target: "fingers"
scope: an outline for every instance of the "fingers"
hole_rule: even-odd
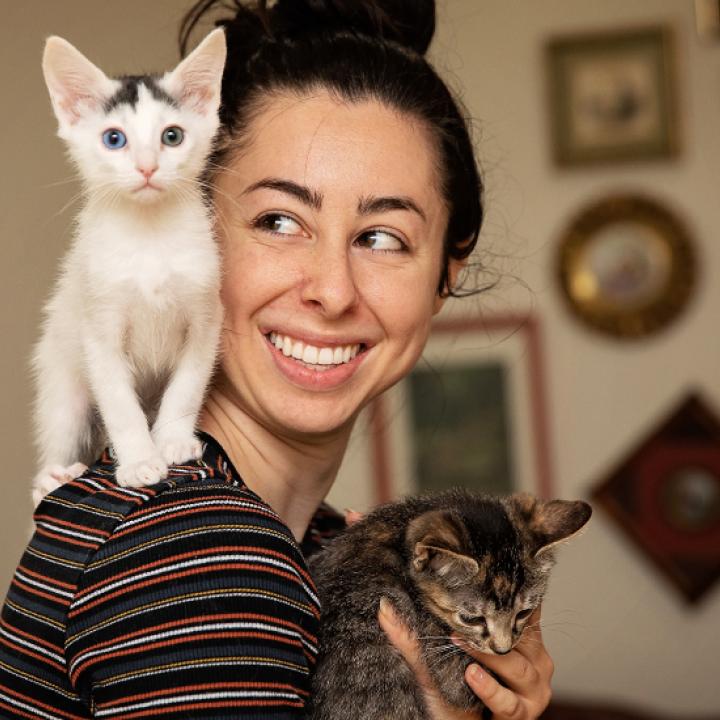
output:
[[[383,597],[380,601],[380,606],[378,616],[379,624],[392,644],[402,655],[422,685],[427,684],[430,680],[420,654],[420,649],[417,641],[397,615],[388,600]]]
[[[479,666],[473,664],[468,667],[465,674],[466,680],[470,688],[482,701],[492,713],[494,719],[505,718],[509,720],[520,720],[527,717],[527,712],[525,706],[518,695],[509,689],[504,687],[494,678]]]
[[[353,524],[357,522],[363,518],[363,514],[357,511],[347,508],[345,510],[345,521],[348,526]]]

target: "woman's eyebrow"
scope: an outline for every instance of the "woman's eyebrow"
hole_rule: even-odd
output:
[[[379,212],[395,210],[406,210],[415,212],[427,223],[426,216],[417,204],[409,197],[402,196],[372,197],[362,198],[358,204],[358,212],[362,215],[366,215]]]
[[[310,207],[316,210],[321,210],[323,197],[321,193],[313,191],[305,186],[300,185],[292,181],[278,178],[266,178],[252,184],[241,193],[241,196],[248,194],[256,190],[263,188],[275,190],[291,195]]]

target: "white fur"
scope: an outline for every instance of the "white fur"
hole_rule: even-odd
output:
[[[46,43],[43,68],[62,137],[82,178],[87,201],[79,216],[73,244],[63,261],[60,277],[46,308],[43,332],[32,357],[37,389],[33,416],[41,468],[32,485],[35,502],[69,476],[74,478],[85,469],[75,461],[92,462],[104,437],[93,417],[98,412],[117,459],[117,481],[129,487],[156,482],[167,474],[167,465],[200,456],[201,446],[194,434],[196,421],[215,362],[222,316],[219,294],[220,266],[212,221],[197,182],[217,132],[221,77],[225,58],[225,42],[222,30],[215,30],[173,71],[165,74],[157,83],[181,104],[178,109],[155,99],[143,85],[135,109],[124,103],[106,114],[102,104],[120,87],[64,40],[54,37]],[[123,130],[128,142],[124,148],[112,150],[103,146],[102,133],[111,127]],[[184,129],[184,141],[175,148],[161,144],[161,133],[170,125]],[[152,397],[162,398],[151,430],[145,412]],[[137,189],[146,181],[139,168],[156,167],[151,181],[163,189]]]

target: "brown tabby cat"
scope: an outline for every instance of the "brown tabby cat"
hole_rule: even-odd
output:
[[[379,600],[384,595],[418,638],[428,668],[445,700],[461,709],[483,707],[464,681],[464,670],[472,660],[449,641],[453,632],[482,652],[505,654],[518,642],[530,614],[542,601],[554,559],[553,547],[582,529],[592,513],[589,504],[579,501],[540,501],[525,493],[499,498],[457,489],[438,494],[422,496],[381,506],[338,537],[309,561],[322,603],[320,655],[313,683],[313,720],[424,720],[428,717],[423,698],[413,674],[388,641],[377,620]]]

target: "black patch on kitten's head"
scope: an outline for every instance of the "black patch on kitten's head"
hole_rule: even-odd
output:
[[[128,75],[115,78],[122,84],[116,93],[105,102],[104,107],[105,112],[108,113],[121,104],[129,104],[134,110],[139,98],[139,86],[144,85],[150,92],[154,99],[164,102],[173,107],[178,107],[178,103],[166,92],[157,83],[157,77],[150,75]]]

